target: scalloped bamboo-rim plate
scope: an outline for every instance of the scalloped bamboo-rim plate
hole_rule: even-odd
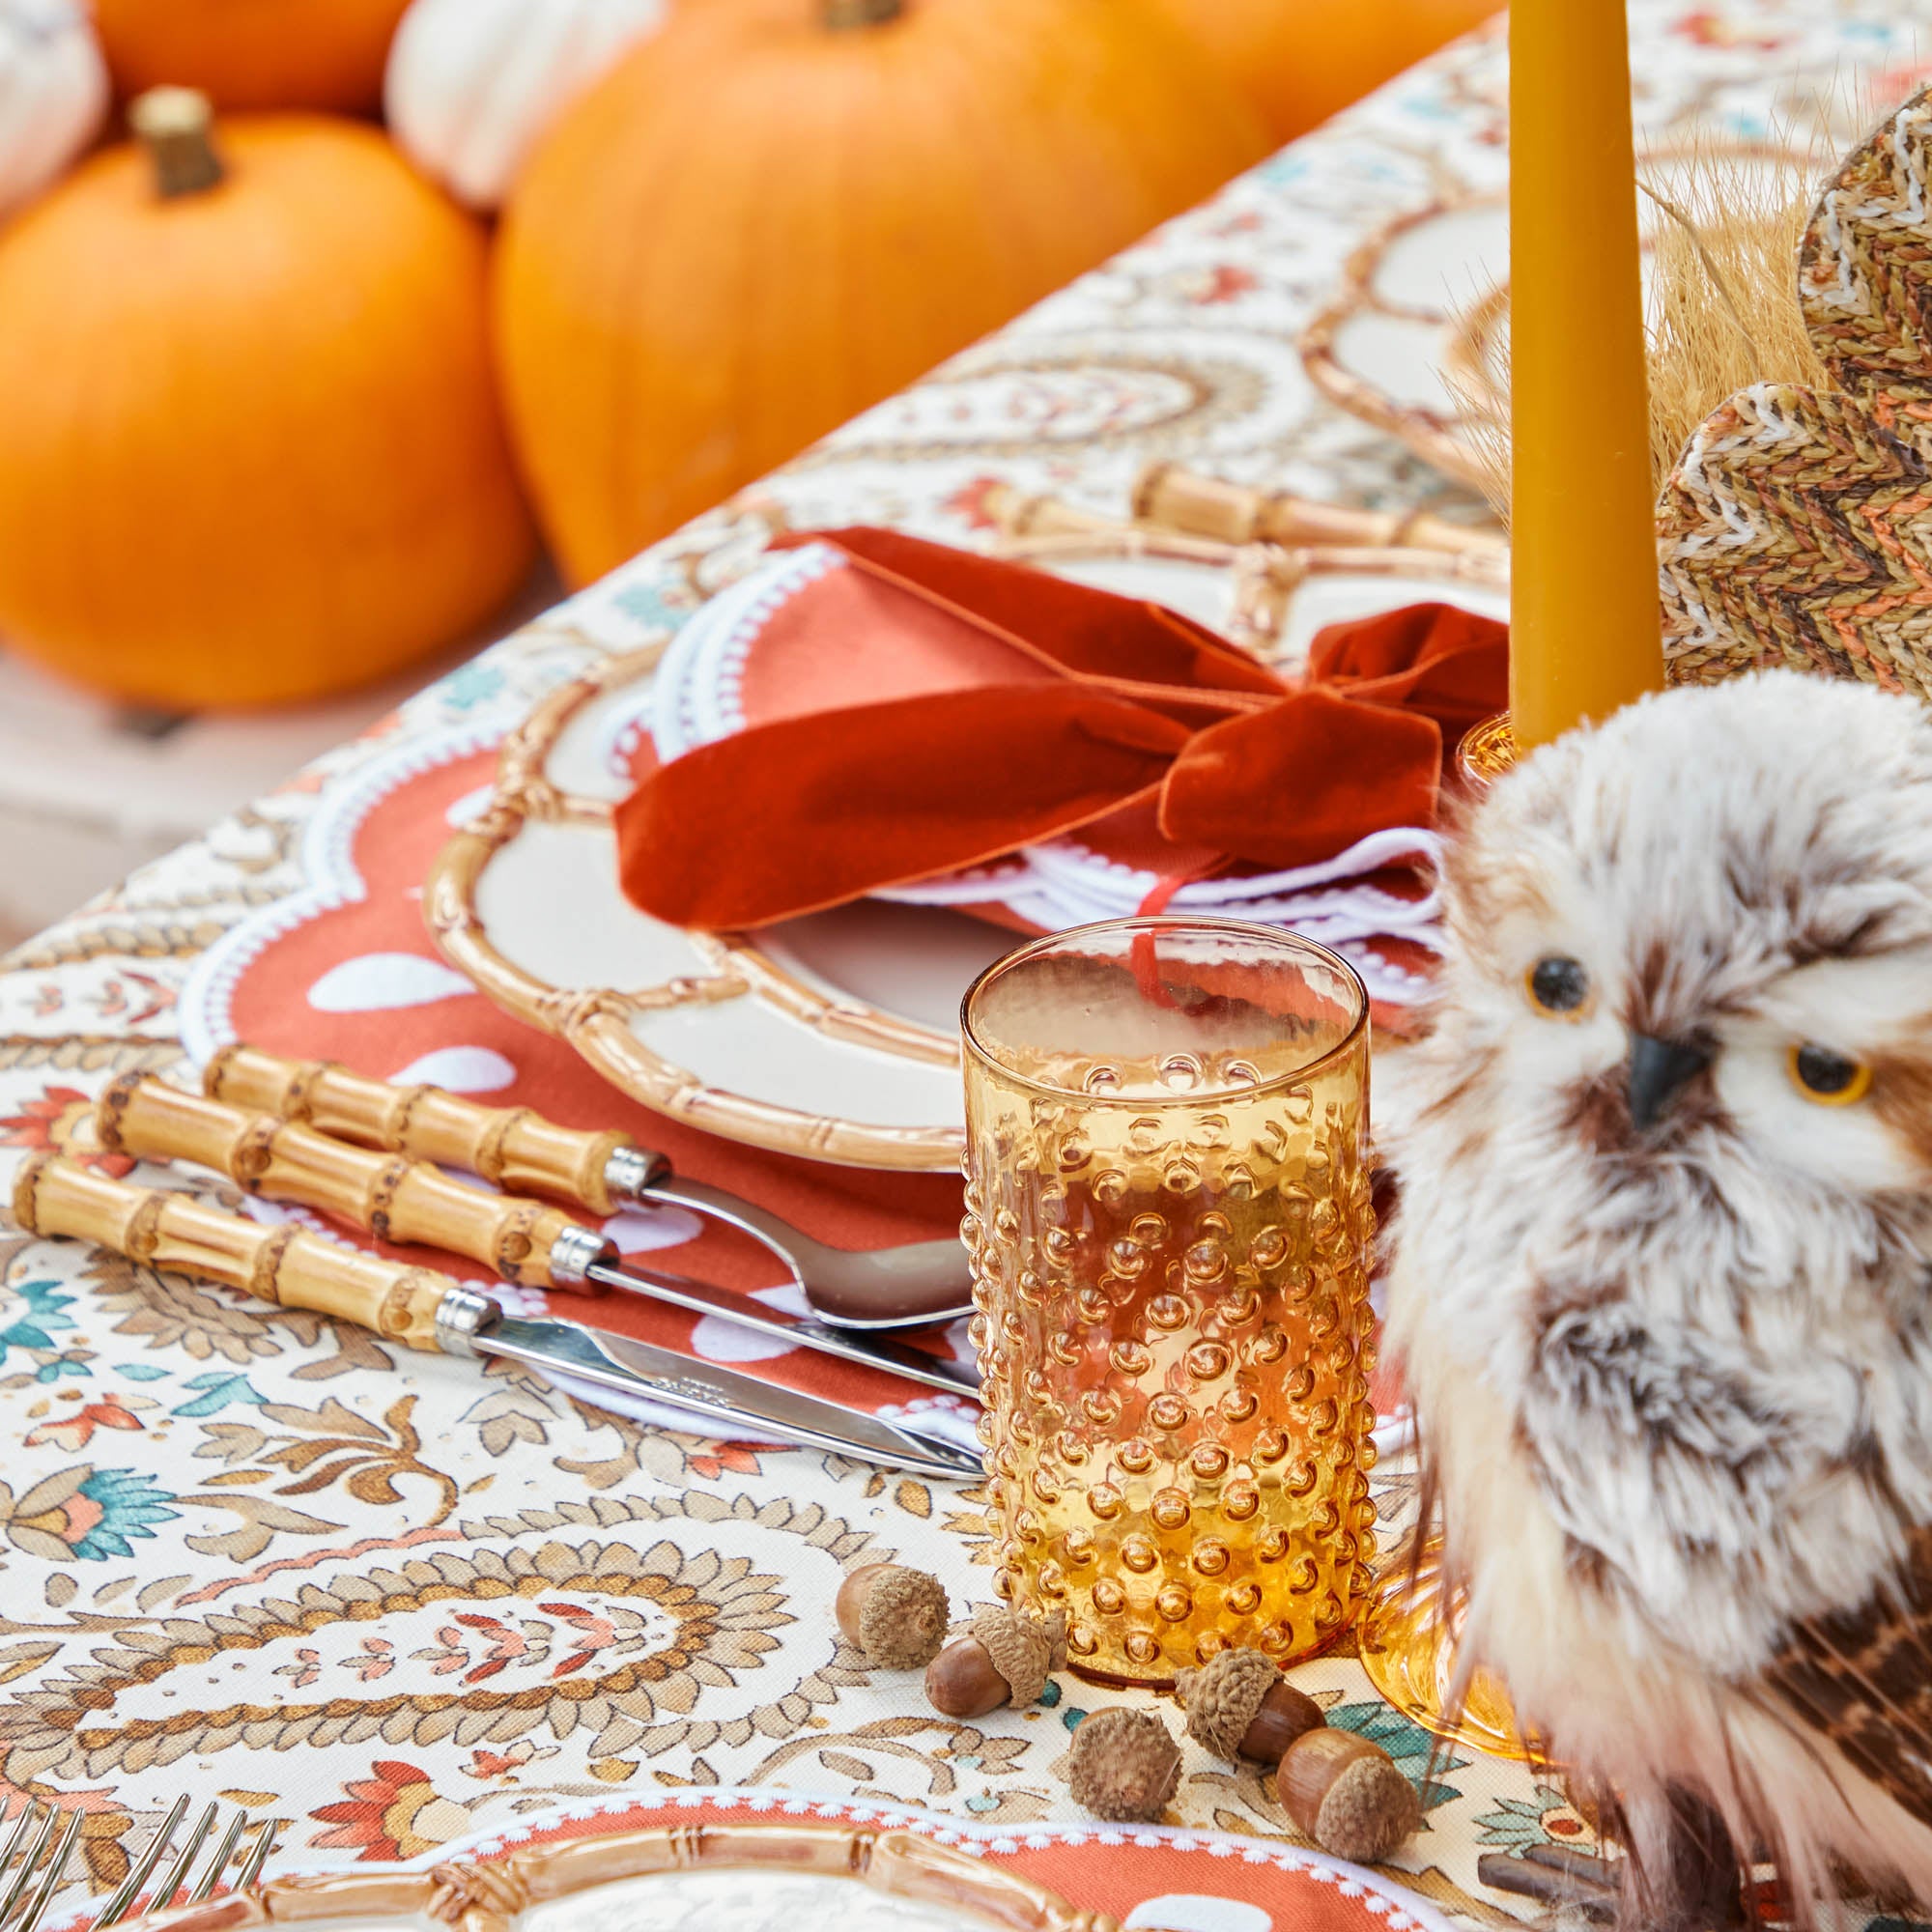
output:
[[[596,704],[655,669],[662,644],[615,657],[549,695],[503,742],[490,805],[455,834],[433,862],[424,892],[425,923],[443,956],[501,1009],[565,1042],[624,1094],[656,1111],[734,1141],[817,1160],[902,1171],[952,1171],[961,1157],[956,1041],[950,1007],[923,1024],[802,968],[779,935],[684,932],[649,924],[651,942],[678,955],[678,969],[631,984],[560,984],[513,956],[530,934],[492,930],[478,900],[490,873],[532,828],[604,828],[611,802],[557,783],[552,757]],[[1299,585],[1318,579],[1384,579],[1494,589],[1494,562],[1433,552],[1332,549],[1293,553],[1139,532],[1019,541],[1009,552],[1065,565],[1084,559],[1188,564],[1229,574],[1236,595],[1231,632],[1264,651]],[[720,1034],[736,1022],[803,1056],[788,1084],[811,1089],[812,1105],[788,1104],[715,1077],[702,1077],[639,1036],[665,1015],[687,1027],[714,1015]],[[940,908],[882,906],[873,913],[938,933],[945,971],[963,970],[959,987],[1010,942],[995,928]],[[934,1103],[927,1119],[895,1122],[838,1103],[868,1078],[913,1093],[929,1092]],[[575,908],[587,920],[620,907],[613,862],[596,873],[598,903]]]
[[[453,1860],[419,1872],[333,1873],[267,1881],[247,1890],[129,1920],[127,1932],[241,1932],[243,1927],[333,1920],[365,1926],[425,1920],[463,1932],[508,1932],[520,1916],[534,1907],[629,1880],[753,1869],[838,1881],[952,1917],[962,1932],[989,1926],[1011,1932],[1120,1932],[1116,1919],[1078,1909],[1042,1885],[906,1831],[804,1822],[691,1824],[565,1839],[520,1848],[494,1860]]]
[[[1482,494],[1493,485],[1508,435],[1508,399],[1499,374],[1498,346],[1508,308],[1508,275],[1491,271],[1484,258],[1458,249],[1445,239],[1438,266],[1439,292],[1425,298],[1420,289],[1393,292],[1383,284],[1396,250],[1422,242],[1433,226],[1506,219],[1506,194],[1472,190],[1444,193],[1428,205],[1390,219],[1350,254],[1335,294],[1306,326],[1297,343],[1304,368],[1318,391],[1340,408],[1395,438],[1443,474]],[[1426,380],[1409,387],[1440,389],[1445,400],[1428,403],[1350,364],[1342,340],[1350,328],[1367,323],[1412,331],[1411,368]],[[1645,154],[1643,166],[1661,171],[1709,163],[1790,167],[1802,175],[1814,161],[1802,150],[1774,143],[1713,140],[1700,144],[1671,142]]]

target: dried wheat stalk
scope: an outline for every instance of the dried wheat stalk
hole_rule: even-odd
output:
[[[1646,162],[1643,179],[1651,250],[1647,283],[1652,469],[1661,490],[1695,428],[1727,397],[1753,383],[1767,381],[1832,387],[1804,326],[1796,296],[1796,252],[1826,158],[1795,150],[1784,159],[1711,148]],[[1507,424],[1497,414],[1492,397],[1507,394],[1508,367],[1492,365],[1481,385],[1451,380],[1469,417],[1484,471],[1484,493],[1498,515],[1507,518],[1509,455]],[[1579,435],[1587,432],[1588,410],[1579,397]],[[1494,362],[1506,365],[1506,347],[1496,348]],[[1507,343],[1503,332],[1492,330],[1492,342]]]

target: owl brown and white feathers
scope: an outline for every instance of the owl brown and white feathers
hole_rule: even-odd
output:
[[[1401,1180],[1390,1320],[1444,1514],[1445,1560],[1466,1593],[1465,1654],[1499,1671],[1553,1757],[1618,1801],[1650,1892],[1642,1922],[1668,1923],[1669,1841],[1687,1792],[1717,1809],[1738,1844],[1772,1847],[1796,1896],[1826,1893],[1834,1861],[1932,1901],[1932,714],[1916,700],[1864,686],[1773,672],[1656,696],[1535,753],[1476,806],[1447,864],[1448,954],[1433,1033],[1408,1055],[1406,1121],[1390,1148]]]

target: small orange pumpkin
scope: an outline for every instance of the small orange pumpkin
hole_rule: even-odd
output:
[[[525,579],[534,549],[495,400],[487,340],[484,240],[477,226],[415,175],[373,128],[297,115],[233,121],[211,146],[204,99],[163,89],[134,103],[145,144],[104,151],[0,233],[0,637],[58,671],[121,697],[178,709],[258,704],[334,692],[393,669],[486,618]]]
[[[380,102],[386,51],[408,0],[93,0],[96,24],[118,93],[129,96],[165,83],[199,89],[220,109],[300,108],[352,112],[373,111]]]
[[[1374,0],[1373,4],[1346,4],[1344,0],[1155,0],[1158,5],[1214,59],[1227,78],[1263,115],[1274,139],[1284,142],[1296,137],[1499,11],[1498,0]]]
[[[560,119],[514,187],[498,255],[497,314],[510,421],[538,507],[567,575],[580,582],[611,567],[1203,196],[1267,149],[1258,122],[1200,51],[1139,0],[706,0],[683,8]]]

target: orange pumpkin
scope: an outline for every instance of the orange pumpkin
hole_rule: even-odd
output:
[[[514,479],[489,368],[483,235],[365,126],[296,115],[236,120],[219,129],[217,162],[200,97],[164,89],[134,104],[148,143],[102,152],[0,233],[0,638],[64,674],[125,698],[180,709],[256,704],[309,696],[364,682],[455,639],[494,611],[526,577],[534,538]]]
[[[497,290],[499,341],[512,428],[542,520],[568,577],[580,582],[606,570],[1185,207],[1266,151],[1260,125],[1199,51],[1139,0],[710,0],[681,9],[560,120],[519,177],[499,245]]]
[[[1214,59],[1229,81],[1262,113],[1276,142],[1293,139],[1497,12],[1500,0],[1368,0],[1368,4],[1347,4],[1347,0],[1154,0],[1157,5]]]
[[[374,111],[380,101],[386,52],[408,0],[93,0],[96,24],[117,90],[128,96],[161,84],[178,84],[201,90],[221,109],[307,108],[347,112]]]

